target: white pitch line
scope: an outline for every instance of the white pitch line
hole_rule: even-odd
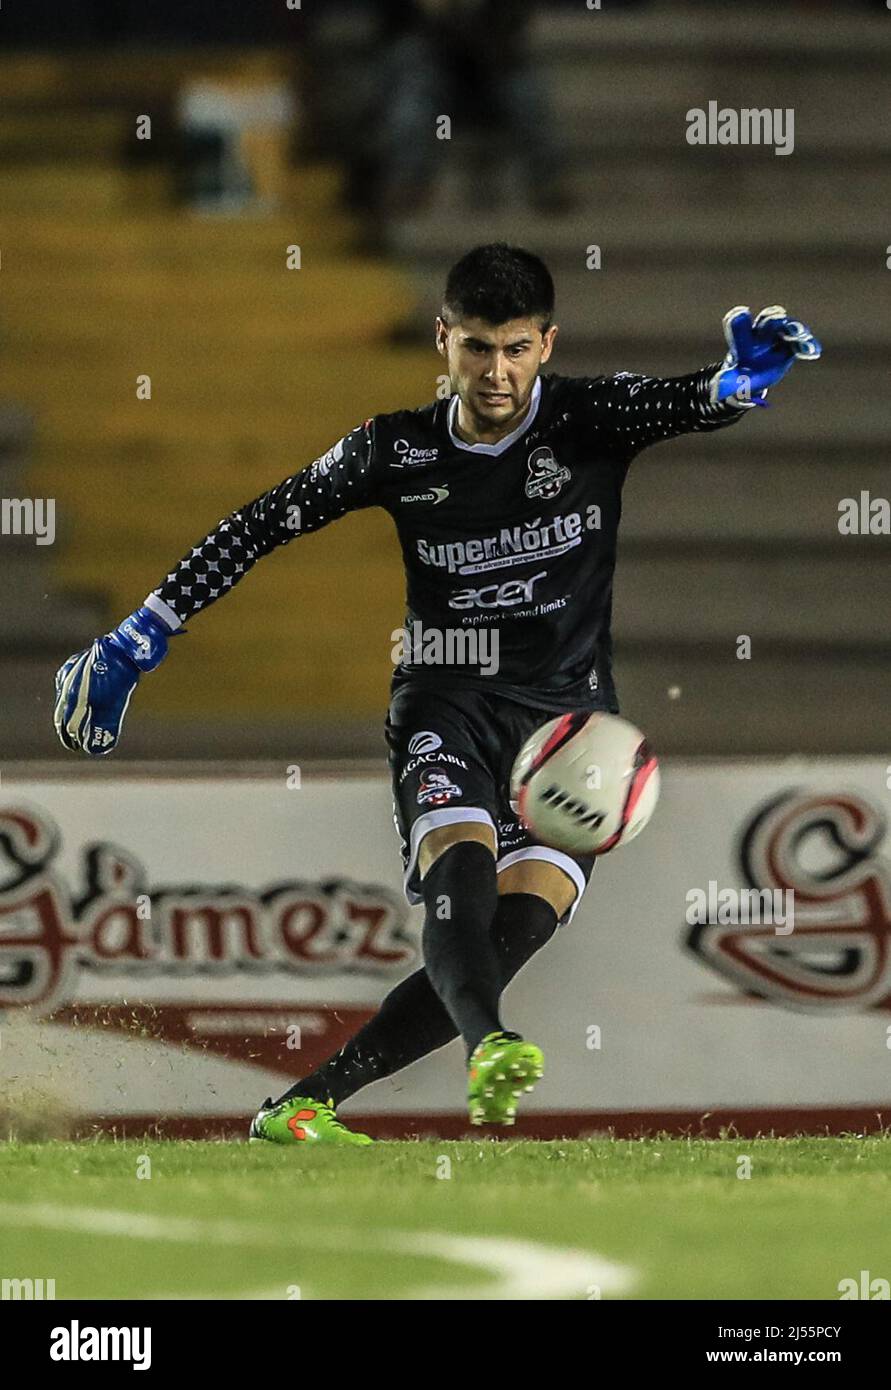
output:
[[[265,1245],[281,1243],[278,1235],[244,1223],[200,1220],[170,1216],[159,1217],[132,1212],[41,1204],[0,1204],[0,1223],[90,1234],[187,1243],[204,1243],[242,1245]]]
[[[408,1253],[430,1255],[445,1261],[478,1267],[494,1276],[496,1282],[470,1289],[429,1286],[412,1292],[410,1298],[429,1300],[479,1299],[492,1300],[540,1300],[590,1297],[589,1291],[596,1287],[600,1294],[626,1294],[637,1281],[637,1272],[630,1267],[608,1261],[595,1252],[577,1248],[554,1246],[507,1237],[477,1236],[455,1236],[439,1233],[417,1233],[401,1236],[382,1233],[385,1246]]]
[[[299,1245],[300,1249],[389,1250],[482,1269],[492,1277],[492,1284],[476,1286],[424,1286],[404,1296],[407,1300],[537,1300],[590,1297],[594,1287],[599,1294],[625,1294],[637,1283],[638,1274],[632,1267],[610,1262],[593,1251],[498,1236],[455,1236],[441,1232],[399,1232],[385,1229],[356,1232],[340,1229],[301,1230],[299,1241],[289,1231],[269,1231],[246,1222],[208,1220],[170,1216],[156,1216],[126,1211],[56,1205],[0,1203],[0,1224],[106,1236],[184,1243],[244,1246]],[[249,1290],[234,1296],[239,1299],[283,1298],[283,1294],[264,1290]]]

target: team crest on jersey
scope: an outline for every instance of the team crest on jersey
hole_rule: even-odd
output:
[[[441,767],[436,766],[425,769],[421,775],[417,797],[418,805],[440,806],[455,798],[463,795],[462,789],[450,780],[449,774]]]
[[[550,500],[557,496],[566,482],[570,480],[571,475],[568,466],[559,465],[550,446],[538,446],[529,456],[527,461],[529,473],[525,486],[525,494],[529,499]]]

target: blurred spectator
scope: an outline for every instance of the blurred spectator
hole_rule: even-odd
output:
[[[295,116],[295,104],[289,88],[263,60],[242,56],[227,76],[191,78],[180,94],[177,114],[180,137],[178,174],[180,197],[198,212],[223,215],[247,212],[270,212],[282,204],[286,182],[288,136]]]
[[[380,85],[382,113],[376,150],[378,207],[385,213],[399,215],[421,210],[428,202],[439,167],[438,157],[449,146],[436,140],[435,119],[443,113],[453,118],[453,134],[466,123],[482,129],[488,137],[477,183],[481,198],[491,191],[494,162],[510,148],[520,161],[529,200],[545,211],[564,211],[569,204],[564,161],[546,93],[528,50],[528,26],[535,9],[533,0],[400,0],[379,0],[382,63]]]

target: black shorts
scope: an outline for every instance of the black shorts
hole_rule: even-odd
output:
[[[400,836],[407,899],[412,905],[423,901],[417,861],[420,842],[429,830],[447,824],[482,821],[490,824],[496,836],[498,872],[521,860],[538,859],[553,863],[564,870],[576,886],[576,898],[563,920],[570,921],[594,868],[595,856],[573,855],[538,843],[520,822],[510,800],[510,773],[522,744],[536,728],[556,717],[554,710],[536,709],[484,691],[465,689],[436,691],[408,682],[393,691],[386,723],[388,760],[392,776],[395,824]]]

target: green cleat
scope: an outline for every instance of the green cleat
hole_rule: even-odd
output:
[[[476,1124],[499,1124],[510,1125],[515,1122],[517,1100],[524,1091],[531,1091],[535,1082],[542,1077],[544,1061],[542,1053],[538,1046],[513,1033],[495,1032],[484,1037],[472,1054],[468,1064],[468,1100],[471,1123]]]
[[[276,1105],[268,1098],[250,1124],[249,1142],[267,1141],[282,1144],[306,1142],[347,1145],[367,1145],[374,1142],[370,1136],[350,1130],[338,1119],[332,1104],[305,1097],[293,1097]]]

